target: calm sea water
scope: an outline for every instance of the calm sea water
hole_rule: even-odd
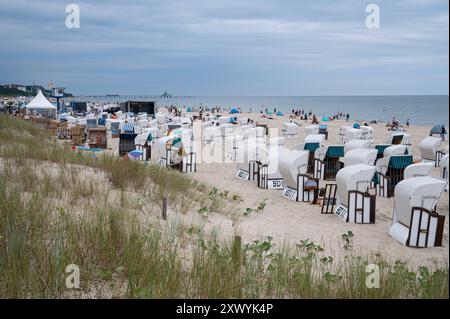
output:
[[[292,109],[301,109],[310,110],[319,117],[333,115],[338,112],[349,113],[352,119],[359,120],[372,120],[389,121],[394,117],[404,123],[408,118],[412,125],[416,124],[423,125],[444,124],[448,126],[449,120],[449,95],[431,96],[337,96],[315,97],[311,96],[305,97],[182,97],[164,98],[143,95],[139,96],[101,97],[92,98],[83,97],[87,100],[98,100],[114,102],[128,100],[151,100],[156,101],[157,106],[175,105],[181,107],[193,107],[206,106],[210,107],[219,106],[225,108],[238,107],[245,111],[258,112],[263,109],[282,111],[289,114]]]

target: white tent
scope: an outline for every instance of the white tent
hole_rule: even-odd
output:
[[[45,113],[56,117],[57,107],[55,106],[47,100],[41,91],[40,89],[37,94],[26,106],[27,113],[34,113],[43,114]]]

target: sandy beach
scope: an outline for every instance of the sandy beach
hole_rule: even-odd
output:
[[[243,211],[248,207],[254,207],[263,200],[267,201],[263,213],[253,213],[241,220],[238,233],[243,237],[244,242],[261,239],[267,236],[272,236],[274,242],[280,244],[284,242],[294,244],[305,239],[320,243],[330,255],[335,255],[342,250],[342,234],[350,230],[354,233],[353,244],[353,250],[364,255],[376,256],[380,255],[391,260],[406,260],[412,265],[421,265],[434,266],[448,263],[449,226],[448,217],[448,191],[443,195],[437,206],[437,212],[446,216],[443,243],[442,247],[422,249],[405,247],[389,236],[388,231],[392,221],[394,198],[388,198],[376,197],[376,223],[371,225],[362,225],[351,223],[345,223],[334,215],[321,215],[320,206],[307,203],[299,203],[282,198],[281,191],[277,190],[267,190],[258,188],[255,181],[243,181],[235,178],[236,164],[205,164],[199,163],[197,172],[192,174],[193,178],[203,181],[221,190],[226,190],[239,195],[243,200],[238,207]],[[211,214],[205,221],[196,210],[185,215],[175,214],[171,218],[179,218],[190,223],[197,223],[212,229],[218,229],[225,234],[232,235],[234,231],[231,218],[218,214]],[[412,137],[414,160],[420,160],[420,152],[419,147],[420,141],[429,134],[430,126],[412,126],[405,129]],[[237,117],[251,117],[255,122],[267,124],[271,128],[277,128],[281,131],[283,122],[289,121],[289,117],[283,116],[272,119],[261,118],[260,114],[254,113],[241,113]],[[329,138],[326,144],[338,144],[338,132],[340,126],[350,124],[342,120],[329,121]],[[374,143],[382,143],[390,133],[385,123],[371,125],[374,129]],[[298,138],[288,138],[285,146],[292,149],[305,139],[304,125],[310,125],[310,121],[297,120],[302,126]],[[439,176],[439,168],[434,168],[432,174]]]

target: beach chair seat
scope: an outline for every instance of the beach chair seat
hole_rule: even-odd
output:
[[[393,215],[393,223],[389,230],[389,235],[403,245],[420,248],[442,246],[442,241],[444,228],[445,216],[436,213],[436,205],[447,185],[447,181],[440,178],[426,176],[406,179],[397,184],[395,189],[395,193]]]

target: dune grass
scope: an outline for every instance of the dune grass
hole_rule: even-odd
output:
[[[160,208],[162,196],[168,197],[173,211],[180,214],[196,208],[214,211],[235,200],[232,195],[199,183],[184,175],[158,167],[106,156],[93,157],[72,151],[70,147],[55,141],[44,131],[36,128],[28,122],[0,115],[0,297],[5,298],[288,298],[448,298],[449,269],[430,269],[423,267],[412,270],[402,261],[388,261],[374,256],[354,256],[351,250],[345,251],[345,258],[340,261],[324,254],[323,247],[306,239],[295,245],[275,245],[272,238],[263,238],[258,241],[243,244],[239,237],[227,238],[216,232],[207,232],[199,225],[187,225],[180,222],[169,222],[156,218],[143,219],[141,215],[150,216],[147,206]],[[66,289],[66,265],[75,264],[80,268],[80,289]],[[375,263],[380,269],[380,289],[369,289],[366,285],[368,263]],[[82,173],[92,169],[94,178],[85,178]]]

